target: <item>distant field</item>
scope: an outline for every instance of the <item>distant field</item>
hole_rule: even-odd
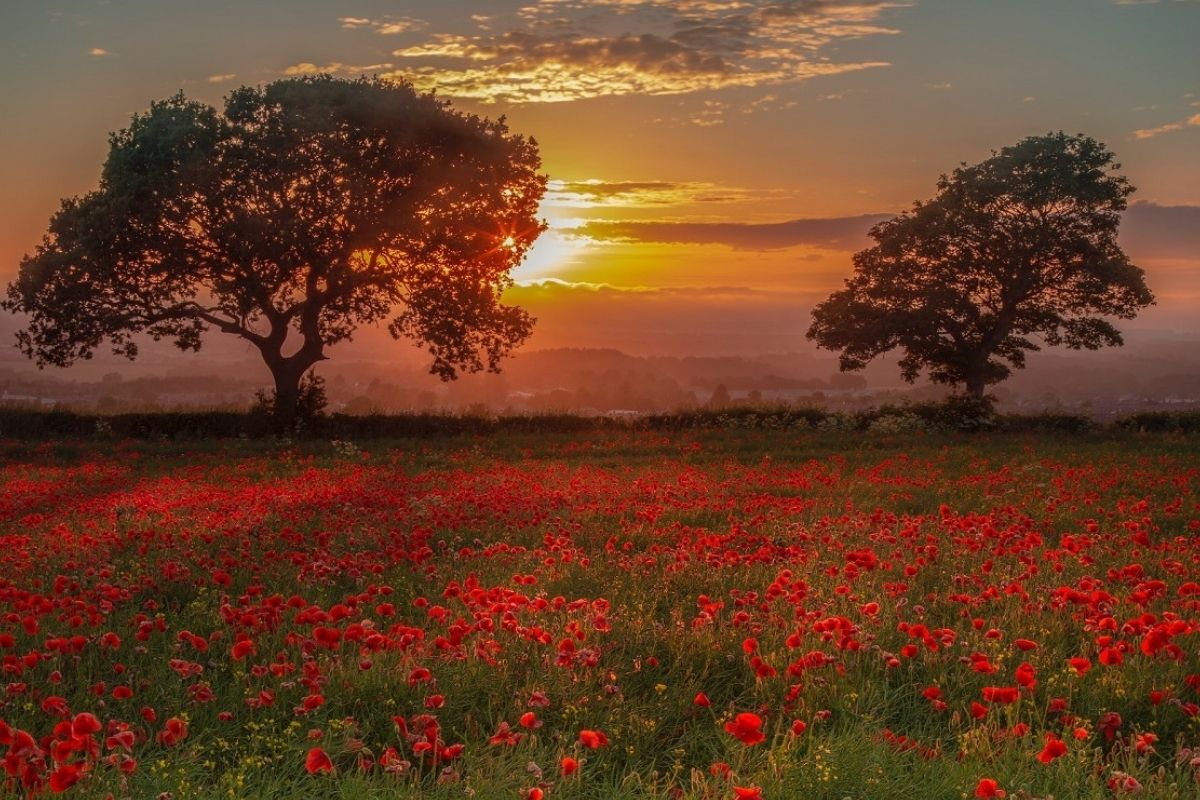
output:
[[[1200,795],[1200,438],[1159,435],[961,437],[732,431],[671,434],[613,431],[351,443],[0,442],[0,795],[135,798],[775,798],[1190,797]]]

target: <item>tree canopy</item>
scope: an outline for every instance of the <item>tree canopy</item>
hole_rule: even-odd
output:
[[[1025,365],[1027,352],[1039,350],[1042,344],[1092,349],[1124,343],[1111,319],[1130,319],[1154,300],[1140,268],[1132,264],[1117,242],[1118,225],[1133,188],[1119,172],[1112,152],[1092,138],[1059,133],[1026,138],[974,166],[963,165],[938,182],[938,195],[869,231],[876,244],[854,255],[854,272],[842,288],[816,307],[807,336],[823,348],[839,350],[841,370],[860,370],[877,356],[899,348],[901,375],[911,383],[924,369],[934,382],[965,385],[967,392],[981,398],[987,385],[998,382]]]
[[[240,337],[258,348],[275,381],[277,406],[286,413],[294,408],[301,376],[362,324],[383,323],[394,337],[410,337],[432,354],[431,371],[447,380],[462,371],[497,370],[501,358],[530,334],[533,320],[524,310],[500,302],[510,274],[544,228],[535,215],[546,185],[535,140],[511,133],[503,120],[489,120],[452,110],[446,102],[401,83],[369,79],[346,81],[319,75],[236,89],[226,97],[223,113],[179,94],[134,117],[129,127],[112,135],[98,190],[64,201],[37,251],[22,261],[18,277],[8,288],[4,307],[29,315],[17,345],[41,365],[64,365],[90,357],[106,340],[118,354],[136,357],[138,333],[172,341],[183,350],[199,350],[203,334],[210,329]]]

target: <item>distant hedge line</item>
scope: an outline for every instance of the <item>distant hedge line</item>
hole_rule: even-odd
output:
[[[999,415],[986,403],[953,397],[945,402],[887,406],[849,413],[810,408],[761,407],[691,410],[626,418],[586,417],[570,414],[507,415],[493,416],[426,413],[355,416],[332,414],[308,420],[291,434],[300,438],[365,439],[471,435],[505,432],[564,433],[603,430],[643,430],[666,431],[735,429],[764,430],[798,430],[900,434],[922,432],[1038,432],[1075,433],[1117,431],[1168,433],[1200,433],[1200,411],[1140,412],[1103,424],[1081,414],[1045,413],[1026,415]],[[0,439],[114,438],[155,439],[254,438],[277,435],[270,419],[261,414],[224,411],[135,413],[99,415],[60,411],[0,410]]]

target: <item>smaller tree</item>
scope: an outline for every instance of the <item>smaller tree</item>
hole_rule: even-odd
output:
[[[1119,222],[1133,188],[1120,174],[1112,152],[1092,138],[1058,133],[1024,139],[974,166],[963,166],[939,180],[937,197],[874,227],[869,233],[877,244],[854,255],[854,272],[844,287],[815,308],[807,336],[825,348],[839,351],[842,371],[859,370],[881,353],[902,349],[901,374],[910,383],[925,369],[934,382],[964,385],[968,394],[982,398],[987,385],[999,382],[1024,365],[1027,352],[1040,350],[1040,343],[1090,349],[1123,344],[1121,334],[1107,318],[1130,319],[1154,300],[1141,269],[1131,263],[1116,241]]]

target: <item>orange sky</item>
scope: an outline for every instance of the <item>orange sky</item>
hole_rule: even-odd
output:
[[[518,272],[512,296],[543,320],[532,345],[612,345],[653,350],[657,342],[683,346],[704,320],[733,345],[782,350],[802,346],[810,306],[839,285],[870,224],[934,193],[937,175],[1025,136],[1059,129],[1093,135],[1114,149],[1138,192],[1122,235],[1161,301],[1138,325],[1195,329],[1200,303],[1200,83],[1200,4],[1191,0],[823,0],[562,0],[409,2],[99,2],[95,0],[21,0],[6,7],[0,31],[5,179],[0,185],[0,279],[11,277],[22,254],[34,247],[60,198],[93,188],[106,148],[106,135],[155,100],[179,91],[216,104],[232,86],[315,72],[400,76],[450,98],[458,108],[493,116],[506,113],[514,130],[537,137],[552,184],[542,209],[551,227]]]

